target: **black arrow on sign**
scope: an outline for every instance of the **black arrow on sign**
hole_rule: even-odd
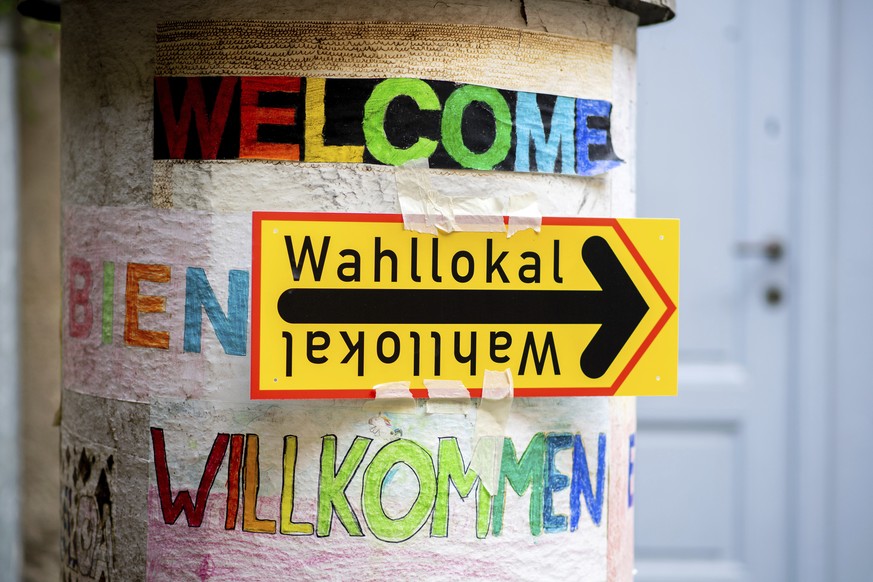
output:
[[[606,240],[599,236],[591,236],[583,243],[581,256],[602,290],[495,290],[371,289],[305,288],[289,289],[282,293],[277,304],[278,313],[283,320],[292,324],[469,324],[498,325],[521,324],[537,325],[560,324],[602,324],[581,354],[579,367],[588,378],[598,378],[605,374],[647,312],[649,307]]]

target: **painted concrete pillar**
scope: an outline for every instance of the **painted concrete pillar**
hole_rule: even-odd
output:
[[[439,399],[251,400],[252,211],[399,213],[413,182],[448,201],[464,195],[504,209],[535,208],[518,216],[632,216],[634,212],[635,32],[640,17],[652,21],[673,15],[666,2],[503,2],[250,2],[134,2],[70,0],[63,5],[63,391],[62,450],[63,556],[65,572],[79,580],[402,579],[537,579],[632,580],[632,466],[635,405],[629,398],[517,398],[486,407],[465,393]],[[488,489],[470,468],[478,437],[487,423],[500,426],[501,442],[490,462],[498,477]],[[492,127],[477,134],[477,114],[460,108],[452,126],[449,101],[455,95],[489,103]],[[368,108],[374,91],[400,83],[406,97]],[[307,338],[310,363],[328,352],[324,337]],[[599,132],[593,149],[568,147],[584,132]],[[554,139],[562,114],[571,128],[562,147]],[[346,359],[369,357],[348,338]],[[575,122],[582,107],[592,107],[594,124]],[[429,164],[396,166],[423,156]],[[516,129],[526,115],[528,134]]]

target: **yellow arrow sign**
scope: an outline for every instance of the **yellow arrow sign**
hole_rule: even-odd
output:
[[[676,220],[545,218],[540,233],[528,230],[507,238],[505,233],[460,232],[432,235],[405,230],[400,215],[322,214],[255,212],[253,216],[253,280],[252,399],[372,397],[375,384],[408,380],[415,396],[425,397],[424,379],[458,379],[478,397],[484,370],[511,369],[516,396],[670,395],[676,393],[679,225]]]

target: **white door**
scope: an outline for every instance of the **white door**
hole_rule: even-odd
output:
[[[728,581],[787,582],[789,539],[787,435],[789,428],[788,365],[790,287],[785,259],[771,243],[785,244],[788,234],[789,210],[791,13],[789,0],[698,0],[680,3],[676,21],[639,32],[638,157],[638,216],[681,218],[680,351],[678,398],[640,398],[635,466],[636,560],[637,581]]]

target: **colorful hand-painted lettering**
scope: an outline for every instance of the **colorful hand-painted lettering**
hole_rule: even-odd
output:
[[[612,104],[607,101],[540,94],[452,82],[404,78],[374,79],[334,79],[275,76],[263,77],[155,77],[154,158],[201,160],[230,159],[279,160],[298,162],[368,163],[398,166],[412,160],[426,158],[432,168],[554,173],[584,176],[600,175],[623,163],[613,148],[610,130]]]
[[[338,523],[349,537],[366,537],[360,517],[372,536],[386,542],[403,542],[417,535],[429,521],[429,537],[448,537],[450,487],[464,500],[475,490],[475,537],[500,536],[503,531],[507,482],[518,497],[529,492],[527,526],[532,537],[545,533],[576,532],[582,519],[589,519],[594,528],[601,525],[605,500],[607,441],[605,433],[597,434],[595,451],[587,451],[581,434],[536,432],[519,456],[512,438],[505,438],[499,454],[499,482],[495,492],[486,491],[477,473],[465,462],[456,437],[439,437],[436,456],[415,440],[399,438],[388,441],[364,462],[374,439],[358,435],[348,444],[339,443],[336,435],[322,436],[319,466],[310,468],[318,471],[316,514],[303,521],[294,521],[298,436],[284,435],[281,455],[283,475],[278,517],[258,517],[260,472],[260,440],[258,434],[217,434],[209,452],[193,499],[189,490],[179,490],[173,498],[164,429],[151,427],[155,475],[163,523],[174,526],[183,514],[189,527],[201,528],[212,488],[227,456],[226,505],[210,511],[224,512],[224,529],[256,533],[331,537],[333,523]],[[384,505],[392,490],[388,485],[395,467],[402,464],[413,472],[419,493],[402,517],[390,517]],[[356,478],[361,488],[360,510],[355,510],[346,490]],[[556,456],[561,450],[571,453],[570,474],[563,474],[556,464]],[[569,515],[562,513],[557,506],[569,507]],[[563,502],[556,505],[558,496],[564,496]]]

